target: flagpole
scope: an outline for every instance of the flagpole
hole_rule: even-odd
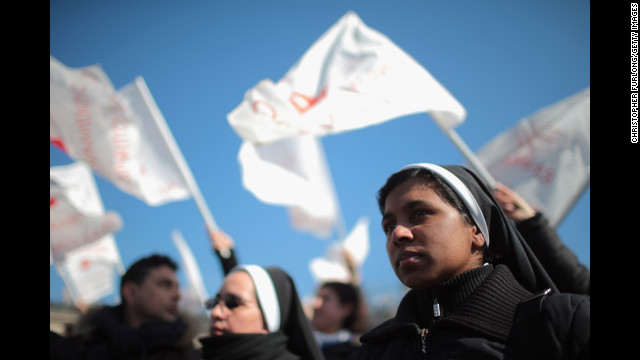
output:
[[[429,112],[431,116],[442,130],[462,153],[480,177],[484,180],[491,190],[495,190],[496,185],[496,181],[493,177],[461,138],[454,129],[444,124],[437,113]]]
[[[192,252],[182,234],[178,229],[174,229],[171,234],[173,242],[179,252],[183,264],[184,272],[187,278],[187,283],[195,292],[199,299],[199,304],[202,306],[209,296],[202,280],[202,276],[198,267],[195,259],[193,256]]]
[[[200,212],[210,233],[218,229],[217,225],[211,213],[187,164],[162,114],[158,108],[148,88],[144,79],[140,76],[135,78],[135,83],[143,96],[143,98],[153,115],[153,118],[170,150],[171,153],[178,166],[182,176]]]

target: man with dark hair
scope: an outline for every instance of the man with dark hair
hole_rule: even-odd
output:
[[[123,301],[126,305],[124,309],[124,319],[131,326],[135,328],[146,322],[157,321],[176,322],[178,314],[179,286],[176,274],[177,266],[175,262],[166,256],[158,255],[153,255],[138,261],[129,268],[122,278],[120,291]]]
[[[179,314],[178,303],[180,296],[178,279],[176,275],[177,264],[167,256],[155,254],[136,261],[122,277],[120,288],[122,303],[116,306],[101,306],[90,309],[76,324],[76,332],[71,336],[60,341],[52,350],[51,359],[197,359],[199,354],[193,347],[192,339],[195,335],[196,327],[187,323],[184,315]]]

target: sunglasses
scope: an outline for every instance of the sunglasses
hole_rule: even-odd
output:
[[[227,309],[232,310],[248,302],[249,301],[242,298],[232,294],[228,294],[224,297],[219,294],[212,298],[208,299],[205,303],[206,309],[210,310],[214,308],[221,300]]]

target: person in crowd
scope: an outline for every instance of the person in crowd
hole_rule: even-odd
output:
[[[382,215],[382,228],[386,235],[386,248],[391,265],[398,279],[410,289],[400,303],[395,317],[381,324],[360,338],[363,345],[353,354],[352,359],[450,359],[457,358],[482,359],[590,359],[590,297],[582,294],[558,293],[556,286],[486,186],[472,171],[460,166],[440,166],[424,163],[410,165],[391,175],[378,193],[378,202]]]
[[[63,339],[63,336],[54,331],[50,329],[50,354],[52,354],[53,350],[59,341]]]
[[[358,321],[363,317],[359,308],[364,306],[359,288],[350,283],[335,281],[328,281],[321,284],[313,301],[313,315],[311,321],[314,331],[315,339],[322,350],[326,360],[333,360],[348,359],[353,352],[359,347],[358,334],[362,334],[365,329]]]
[[[316,340],[321,349],[326,360],[338,360],[347,359],[360,346],[359,336],[368,330],[368,313],[366,303],[359,286],[360,278],[352,258],[348,251],[344,250],[343,253],[346,266],[349,271],[351,281],[326,281],[320,284],[313,300],[311,322]]]
[[[320,284],[313,300],[313,314],[311,320],[314,336],[323,353],[324,357],[328,360],[348,359],[351,354],[359,345],[358,336],[368,330],[368,314],[365,300],[359,287],[359,277],[351,256],[345,251],[344,256],[352,281],[348,282],[330,281]],[[221,263],[225,276],[237,265],[234,247],[234,240],[227,234],[219,229],[209,233],[212,246]]]
[[[178,303],[180,296],[178,279],[176,273],[178,266],[170,257],[154,254],[140,259],[130,266],[121,279],[120,292],[122,300],[121,304],[114,306],[97,306],[89,308],[74,327],[74,334],[59,340],[51,352],[51,358],[63,360],[90,359],[199,359],[199,351],[193,347],[193,339],[198,331],[195,319],[179,312]]]
[[[232,269],[226,277],[216,297],[207,301],[206,307],[211,310],[211,323],[210,336],[200,339],[202,346],[202,356],[204,360],[213,359],[219,360],[266,359],[280,360],[287,359],[322,360],[322,355],[314,339],[310,324],[303,311],[294,282],[286,272],[277,267],[262,267],[255,265],[240,265]]]
[[[590,272],[588,268],[579,262],[577,257],[563,242],[542,212],[536,210],[516,192],[505,185],[497,183],[493,195],[508,218],[514,222],[518,230],[561,292],[578,293],[590,295]]]

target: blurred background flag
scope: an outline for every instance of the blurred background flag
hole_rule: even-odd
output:
[[[120,230],[122,226],[122,220],[118,213],[111,211],[105,212],[103,205],[92,174],[88,166],[81,161],[63,166],[50,167],[50,250],[54,261],[62,261],[69,251],[94,241],[107,234]]]
[[[117,93],[110,80],[99,65],[95,65],[77,69],[68,68],[50,55],[50,141],[68,154],[72,159],[85,161],[96,172],[124,191],[142,200],[153,207],[167,202],[188,199],[190,195],[179,169],[164,139],[161,135],[154,117],[158,112],[154,102],[147,102],[142,91],[148,90],[140,77]]]
[[[590,184],[590,87],[541,109],[530,116],[524,118],[513,127],[501,133],[477,151],[477,156],[495,178],[518,193],[537,210],[542,211],[554,227],[559,224]]]
[[[180,255],[182,267],[184,271],[187,280],[187,284],[186,288],[181,290],[180,308],[191,312],[197,314],[205,311],[204,303],[209,297],[208,293],[205,287],[200,270],[193,254],[182,234],[179,230],[173,230],[171,235],[174,244],[178,250]]]
[[[361,267],[365,261],[369,253],[370,248],[369,241],[369,226],[370,222],[367,217],[361,217],[356,224],[349,235],[342,241],[342,246],[351,256],[355,266]]]
[[[358,283],[360,279],[354,279],[353,277],[361,273],[361,268],[369,253],[369,219],[366,217],[361,217],[352,230],[345,238],[334,242],[328,246],[326,253],[324,257],[316,257],[309,262],[309,270],[317,285],[318,284],[329,281],[336,281],[349,283],[353,282]],[[346,255],[350,259],[345,259]],[[351,265],[354,269],[349,269]]]
[[[113,235],[109,234],[99,239],[75,249],[67,253],[64,260],[56,263],[56,270],[63,279],[76,306],[81,309],[98,301],[104,297],[115,293],[119,298],[119,290],[115,286],[116,271],[121,277],[124,273],[124,268]]]
[[[364,127],[384,122],[397,117],[422,112],[437,114],[436,121],[448,127],[455,127],[464,121],[467,113],[460,103],[423,67],[384,35],[366,26],[356,13],[349,11],[313,44],[281,80],[274,84],[271,79],[264,79],[246,93],[243,102],[228,114],[228,122],[241,138],[256,143],[264,143],[287,137],[308,133],[320,136]]]
[[[75,304],[80,307],[88,305],[113,292],[115,271],[121,274],[125,271],[112,233],[119,230],[123,225],[119,215],[113,211],[105,212],[103,205],[92,174],[88,165],[82,162],[76,162],[69,165],[50,168],[50,254],[57,271],[63,279]]]
[[[279,140],[268,144],[259,145],[246,141],[242,145],[238,156],[241,167],[243,186],[262,202],[277,205],[286,206],[289,212],[292,228],[311,233],[318,237],[325,238],[330,236],[333,229],[337,227],[339,233],[342,225],[338,202],[326,161],[324,152],[319,139],[311,135],[304,135]]]

